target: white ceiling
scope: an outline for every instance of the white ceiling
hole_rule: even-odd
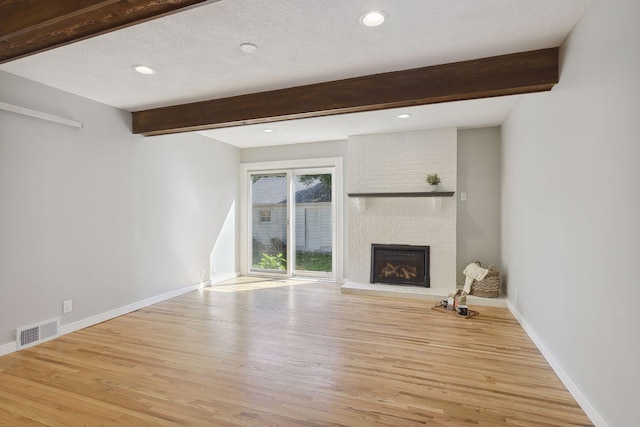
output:
[[[563,41],[592,0],[240,0],[222,0],[142,24],[0,65],[2,70],[125,110],[132,111],[366,75],[557,46]],[[213,130],[199,133],[241,147],[343,139],[351,135],[424,129],[448,126],[478,127],[502,124],[519,97],[506,97],[414,107],[402,110],[412,114],[412,118],[399,120],[396,111],[380,111]],[[371,9],[385,10],[389,18],[381,27],[367,28],[359,25],[359,16]],[[133,64],[146,64],[158,70],[154,76],[144,76],[132,71]],[[245,42],[256,44],[259,50],[254,54],[243,53],[238,47]],[[275,129],[273,133],[263,133],[265,127]]]
[[[261,125],[251,125],[203,131],[197,133],[243,148],[257,147],[307,142],[342,140],[355,135],[374,134],[454,127],[467,128],[495,126],[502,124],[520,97],[520,95],[477,100],[428,105],[415,107],[321,117],[317,118],[285,121]],[[400,113],[412,114],[410,118],[403,119],[397,118]],[[265,133],[263,129],[273,129],[274,133]]]

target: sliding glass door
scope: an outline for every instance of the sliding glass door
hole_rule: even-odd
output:
[[[249,186],[248,205],[249,228],[251,240],[248,257],[250,264],[249,273],[256,274],[335,278],[335,236],[334,173],[333,168],[314,168],[276,171],[249,172],[248,177]]]

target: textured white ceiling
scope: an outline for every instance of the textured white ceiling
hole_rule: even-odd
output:
[[[371,74],[557,46],[562,42],[589,5],[590,0],[301,0],[222,0],[152,21],[1,65],[2,70],[129,111],[236,95]],[[366,113],[372,120],[363,119],[361,114],[279,123],[283,130],[272,134],[272,143],[298,142],[332,139],[329,135],[344,137],[355,134],[434,127],[441,125],[477,126],[500,124],[514,102],[508,101],[484,100],[417,108],[411,125],[388,119],[382,112]],[[269,144],[263,136],[251,142],[252,126],[204,132],[211,137],[239,146]],[[364,11],[381,8],[389,15],[382,27],[364,28],[358,21]],[[158,70],[157,74],[150,76],[139,75],[130,69],[133,64],[146,64]],[[256,44],[260,50],[254,54],[244,54],[238,47],[245,42]],[[473,105],[474,113],[465,105]]]

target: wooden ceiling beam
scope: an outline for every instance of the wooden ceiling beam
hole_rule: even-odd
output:
[[[559,48],[539,50],[373,75],[264,92],[134,112],[132,118],[132,129],[134,133],[149,136],[279,121],[438,103],[544,91],[548,91],[559,81]]]
[[[0,0],[0,64],[16,59],[99,35],[157,18],[200,3],[218,1],[218,0],[56,0],[49,1],[36,0]]]

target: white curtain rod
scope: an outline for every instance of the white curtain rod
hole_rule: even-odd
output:
[[[84,127],[82,122],[81,122],[54,115],[10,104],[2,102],[0,102],[0,110],[3,110],[20,114],[45,120],[70,126],[80,128]]]

